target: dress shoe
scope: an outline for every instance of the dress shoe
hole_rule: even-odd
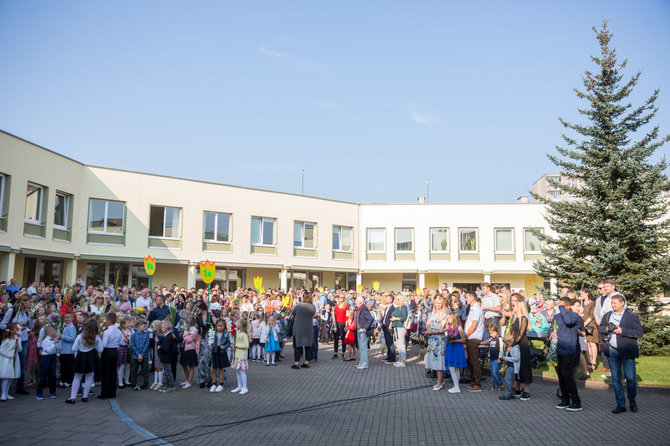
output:
[[[104,396],[101,395],[97,396],[97,399],[103,400],[108,399]]]
[[[634,399],[630,399],[632,400],[629,400],[629,405],[631,412],[637,412],[638,410],[638,406],[635,400]]]
[[[612,412],[613,414],[617,414],[621,413],[626,412],[626,408],[621,406],[617,406]]]
[[[17,394],[24,395],[29,395],[30,393],[25,389],[17,389],[15,393]]]

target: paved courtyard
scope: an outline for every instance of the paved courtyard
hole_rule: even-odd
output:
[[[66,392],[60,391],[58,399],[38,401],[31,397],[22,397],[0,405],[0,430],[5,444],[125,444],[172,444],[176,445],[263,444],[267,442],[296,445],[337,444],[404,444],[421,445],[444,444],[543,444],[554,445],[577,444],[627,444],[668,445],[667,434],[670,430],[670,393],[644,390],[638,397],[640,412],[614,415],[609,412],[615,405],[612,390],[580,389],[585,411],[572,413],[555,409],[556,383],[540,382],[531,385],[531,401],[498,401],[499,392],[449,394],[445,389],[439,392],[431,391],[432,382],[425,377],[416,346],[411,350],[407,368],[400,369],[382,363],[375,349],[369,370],[356,371],[351,362],[331,359],[332,349],[322,345],[318,362],[309,369],[294,370],[289,367],[292,350],[288,349],[286,359],[275,368],[252,362],[248,372],[249,394],[237,395],[229,392],[235,385],[234,373],[230,373],[225,392],[212,394],[197,387],[169,394],[147,391],[118,390],[116,402],[93,400],[71,406],[63,404]],[[129,427],[126,422],[134,425],[144,436]],[[163,440],[147,440],[152,434]]]

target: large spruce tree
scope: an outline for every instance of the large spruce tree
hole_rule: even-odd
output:
[[[546,204],[546,218],[555,235],[542,234],[544,260],[534,263],[535,271],[545,279],[556,278],[560,283],[575,289],[586,285],[592,289],[599,280],[610,278],[615,280],[617,288],[626,295],[629,303],[644,317],[657,310],[655,296],[661,293],[663,284],[670,272],[670,224],[667,199],[662,194],[670,190],[670,183],[664,172],[667,167],[665,158],[653,160],[655,153],[670,137],[659,137],[659,125],[647,126],[657,113],[658,89],[638,107],[627,102],[642,73],[638,72],[626,81],[622,81],[626,61],[618,62],[616,51],[609,46],[612,35],[604,21],[601,30],[594,28],[601,50],[600,55],[591,58],[598,68],[594,72],[586,71],[583,77],[584,89],[574,92],[588,104],[578,112],[584,117],[583,123],[570,123],[558,118],[564,127],[577,133],[575,137],[563,134],[564,147],[556,147],[558,155],[547,155],[564,176],[574,181],[549,181],[551,185],[573,198],[568,201],[551,200],[532,194],[536,200]]]

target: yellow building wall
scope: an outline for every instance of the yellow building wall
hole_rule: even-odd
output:
[[[252,289],[254,286],[254,277],[261,277],[262,279],[263,288],[267,289],[270,288],[279,288],[280,286],[279,269],[255,268],[246,268],[245,286]]]
[[[334,288],[335,284],[335,273],[333,272],[326,271],[322,272],[322,286],[324,286],[329,289],[330,289]]]
[[[77,266],[77,272],[76,277],[77,277],[81,276],[85,281],[86,279],[86,261],[79,260]]]
[[[528,297],[532,297],[534,294],[538,294],[540,292],[536,288],[536,286],[542,288],[545,281],[539,276],[534,274],[532,275],[525,275],[525,290]]]
[[[24,256],[20,255],[16,255],[15,257],[14,276],[19,286],[27,286],[27,284],[23,284],[24,266]]]
[[[426,274],[425,275],[425,287],[429,289],[438,289],[440,281],[439,280],[439,275],[436,273],[428,273]]]
[[[453,287],[455,283],[469,283],[478,284],[482,283],[484,278],[483,274],[457,274],[439,273],[438,276],[438,286],[436,286],[437,289],[442,282],[446,282],[449,289]]]
[[[380,285],[379,291],[401,291],[403,274],[391,273],[380,273],[376,274],[372,273],[370,274],[362,274],[362,284],[363,288],[373,289],[373,282],[379,281]]]
[[[183,287],[187,283],[188,275],[188,269],[187,265],[165,264],[156,263],[156,271],[152,279],[152,285],[155,287],[161,286],[170,287],[175,283]]]

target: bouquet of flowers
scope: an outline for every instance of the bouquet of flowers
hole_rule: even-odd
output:
[[[448,341],[456,340],[458,336],[458,331],[456,328],[452,327],[448,327],[445,333],[447,337]]]
[[[555,337],[551,339],[549,351],[547,355],[547,365],[553,367],[557,366],[557,338]]]

